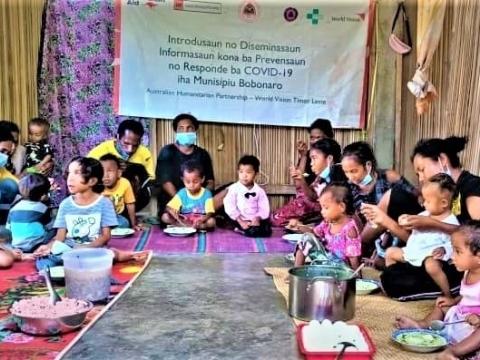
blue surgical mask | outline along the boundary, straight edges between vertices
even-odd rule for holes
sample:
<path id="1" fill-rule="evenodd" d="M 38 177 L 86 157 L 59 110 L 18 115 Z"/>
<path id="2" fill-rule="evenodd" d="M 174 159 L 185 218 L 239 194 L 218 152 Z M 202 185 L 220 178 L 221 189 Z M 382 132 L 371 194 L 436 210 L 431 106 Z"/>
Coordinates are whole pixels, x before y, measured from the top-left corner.
<path id="1" fill-rule="evenodd" d="M 9 157 L 7 154 L 1 153 L 0 154 L 0 168 L 4 168 L 7 165 Z"/>
<path id="2" fill-rule="evenodd" d="M 178 132 L 180 133 L 176 133 L 175 139 L 177 144 L 183 146 L 191 146 L 195 144 L 197 139 L 197 136 L 195 132 Z"/>
<path id="3" fill-rule="evenodd" d="M 373 181 L 373 177 L 371 176 L 370 171 L 362 180 L 358 185 L 363 186 L 365 186 L 369 184 Z"/>
<path id="4" fill-rule="evenodd" d="M 130 154 L 124 150 L 119 142 L 120 141 L 115 141 L 115 147 L 120 157 L 121 158 L 126 161 L 129 159 L 131 154 Z"/>
<path id="5" fill-rule="evenodd" d="M 328 165 L 319 175 L 322 179 L 323 179 L 328 183 L 330 182 L 331 166 L 329 162 Z"/>

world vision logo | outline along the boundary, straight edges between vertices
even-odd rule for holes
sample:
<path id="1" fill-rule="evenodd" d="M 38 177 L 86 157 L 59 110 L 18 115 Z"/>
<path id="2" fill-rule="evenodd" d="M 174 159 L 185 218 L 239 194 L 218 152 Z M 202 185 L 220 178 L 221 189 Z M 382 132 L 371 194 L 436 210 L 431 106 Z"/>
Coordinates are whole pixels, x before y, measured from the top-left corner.
<path id="1" fill-rule="evenodd" d="M 324 16 L 320 9 L 316 8 L 313 9 L 307 13 L 306 18 L 310 21 L 312 25 L 318 25 L 319 21 L 324 19 Z"/>

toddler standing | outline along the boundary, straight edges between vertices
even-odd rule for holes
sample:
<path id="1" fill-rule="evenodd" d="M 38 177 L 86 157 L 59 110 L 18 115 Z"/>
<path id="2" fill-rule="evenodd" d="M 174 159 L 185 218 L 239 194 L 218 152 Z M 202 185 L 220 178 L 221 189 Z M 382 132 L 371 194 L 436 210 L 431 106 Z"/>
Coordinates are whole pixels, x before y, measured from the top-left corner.
<path id="1" fill-rule="evenodd" d="M 260 162 L 255 156 L 247 155 L 241 158 L 238 163 L 238 181 L 230 186 L 224 200 L 224 205 L 225 211 L 231 220 L 235 222 L 235 226 L 248 237 L 267 237 L 271 235 L 270 210 L 269 202 L 265 191 L 254 181 L 259 171 Z"/>
<path id="2" fill-rule="evenodd" d="M 327 250 L 339 259 L 347 262 L 354 271 L 360 265 L 361 245 L 360 231 L 357 226 L 356 222 L 353 218 L 354 211 L 352 195 L 347 187 L 342 185 L 331 184 L 326 186 L 319 197 L 319 201 L 321 208 L 321 214 L 324 220 L 314 228 L 314 233 L 324 244 Z M 297 246 L 295 253 L 295 266 L 303 265 L 306 257 L 309 256 L 314 261 L 319 253 L 312 243 L 308 241 L 301 241 Z"/>

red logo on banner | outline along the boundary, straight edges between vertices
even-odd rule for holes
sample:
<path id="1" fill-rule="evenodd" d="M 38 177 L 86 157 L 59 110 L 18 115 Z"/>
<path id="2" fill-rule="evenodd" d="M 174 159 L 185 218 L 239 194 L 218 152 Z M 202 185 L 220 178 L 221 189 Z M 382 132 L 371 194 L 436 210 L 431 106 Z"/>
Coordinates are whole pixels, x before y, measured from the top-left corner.
<path id="1" fill-rule="evenodd" d="M 174 9 L 177 10 L 183 10 L 183 0 L 174 0 Z"/>

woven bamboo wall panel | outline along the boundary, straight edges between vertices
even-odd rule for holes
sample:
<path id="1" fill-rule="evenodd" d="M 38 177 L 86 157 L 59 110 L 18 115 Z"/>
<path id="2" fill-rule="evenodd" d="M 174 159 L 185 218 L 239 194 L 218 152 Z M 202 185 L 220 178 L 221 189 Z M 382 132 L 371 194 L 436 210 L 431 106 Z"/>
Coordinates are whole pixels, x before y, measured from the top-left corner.
<path id="1" fill-rule="evenodd" d="M 44 0 L 0 0 L 0 118 L 15 121 L 22 129 L 23 138 L 26 136 L 26 124 L 29 119 L 37 115 L 37 89 L 36 85 L 37 71 L 37 64 L 41 25 Z"/>
<path id="2" fill-rule="evenodd" d="M 417 117 L 413 97 L 406 88 L 406 83 L 413 76 L 415 63 L 415 53 L 405 57 L 403 70 L 402 115 L 401 158 L 400 171 L 412 178 L 413 174 L 409 157 L 416 142 L 421 138 L 440 137 L 445 137 L 453 135 L 467 135 L 471 139 L 462 155 L 462 162 L 465 168 L 476 174 L 480 173 L 480 130 L 479 126 L 480 102 L 480 58 L 479 54 L 480 42 L 480 2 L 476 0 L 449 0 L 444 21 L 444 28 L 439 46 L 434 56 L 430 71 L 430 78 L 437 90 L 439 96 L 427 114 Z"/>

